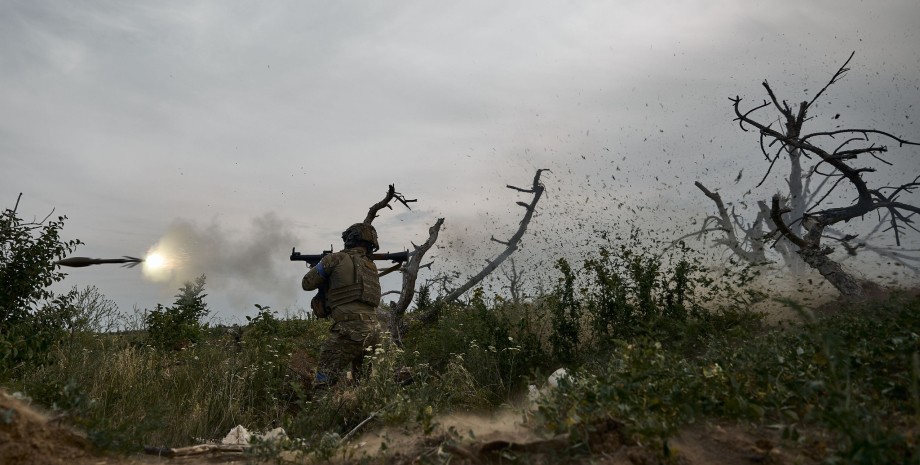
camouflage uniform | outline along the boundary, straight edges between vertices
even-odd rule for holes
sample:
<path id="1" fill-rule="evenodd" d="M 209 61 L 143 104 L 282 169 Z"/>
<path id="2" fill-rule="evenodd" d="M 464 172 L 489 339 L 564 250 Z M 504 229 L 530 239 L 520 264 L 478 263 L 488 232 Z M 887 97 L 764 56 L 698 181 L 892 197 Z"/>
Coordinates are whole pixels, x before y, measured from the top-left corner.
<path id="1" fill-rule="evenodd" d="M 303 277 L 302 286 L 304 290 L 321 289 L 325 291 L 324 303 L 333 321 L 329 336 L 321 348 L 316 379 L 318 384 L 333 383 L 346 372 L 355 371 L 360 368 L 366 348 L 376 344 L 378 336 L 376 309 L 380 302 L 381 294 L 377 268 L 368 256 L 369 250 L 363 246 L 355 247 L 346 240 L 346 246 L 352 246 L 342 251 L 327 255 Z M 372 247 L 376 247 L 375 232 Z"/>

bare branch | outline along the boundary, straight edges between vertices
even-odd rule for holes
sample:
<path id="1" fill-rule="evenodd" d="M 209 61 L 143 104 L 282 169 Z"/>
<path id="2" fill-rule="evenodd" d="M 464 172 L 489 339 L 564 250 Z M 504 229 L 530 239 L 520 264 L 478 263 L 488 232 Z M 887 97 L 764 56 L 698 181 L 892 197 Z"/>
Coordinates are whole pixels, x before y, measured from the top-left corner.
<path id="1" fill-rule="evenodd" d="M 537 205 L 545 189 L 540 180 L 541 173 L 549 169 L 538 169 L 534 177 L 531 189 L 533 196 L 529 204 L 522 202 L 517 202 L 517 204 L 524 206 L 527 211 L 519 223 L 519 227 L 517 231 L 508 242 L 505 250 L 493 259 L 489 261 L 488 265 L 462 285 L 448 294 L 443 300 L 448 303 L 453 302 L 474 286 L 479 283 L 515 251 L 517 250 L 520 241 L 525 233 Z"/>
<path id="2" fill-rule="evenodd" d="M 761 250 L 754 246 L 756 239 L 750 236 L 753 234 L 758 234 L 756 226 L 745 232 L 745 241 L 740 240 L 735 230 L 735 223 L 724 204 L 723 200 L 717 192 L 713 192 L 707 189 L 701 182 L 697 181 L 693 184 L 699 189 L 716 205 L 718 213 L 718 217 L 714 216 L 707 217 L 699 231 L 683 237 L 681 239 L 694 235 L 701 236 L 704 232 L 720 230 L 724 232 L 726 236 L 725 241 L 718 241 L 727 247 L 736 255 L 740 258 L 750 263 L 764 263 L 766 259 Z M 743 247 L 745 242 L 752 242 L 752 250 L 747 250 Z M 707 226 L 711 220 L 719 228 L 707 229 Z M 744 231 L 739 222 L 738 226 Z"/>
<path id="3" fill-rule="evenodd" d="M 839 152 L 842 148 L 852 142 L 859 141 L 863 141 L 866 139 L 862 138 L 849 138 L 839 145 L 833 152 L 835 154 Z"/>
<path id="4" fill-rule="evenodd" d="M 762 153 L 767 161 L 774 161 L 775 163 L 775 159 L 771 160 L 770 156 L 767 152 L 764 143 L 765 138 L 765 134 L 761 133 L 759 135 L 759 145 Z"/>
<path id="5" fill-rule="evenodd" d="M 427 253 L 437 240 L 440 230 L 444 222 L 444 218 L 438 218 L 434 225 L 429 228 L 429 238 L 421 245 L 415 247 L 415 250 L 410 253 L 410 258 L 403 270 L 403 280 L 401 297 L 394 310 L 395 314 L 401 317 L 409 307 L 414 296 L 418 272 L 421 267 L 421 261 L 426 253 Z"/>
<path id="6" fill-rule="evenodd" d="M 519 191 L 525 193 L 533 193 L 533 190 L 531 189 L 524 189 L 520 188 L 510 185 L 506 185 L 507 188 Z"/>
<path id="7" fill-rule="evenodd" d="M 833 191 L 837 187 L 839 183 L 845 179 L 844 177 L 840 177 L 823 196 L 808 209 L 807 212 L 810 212 L 817 208 Z M 824 179 L 830 179 L 829 177 Z"/>
<path id="8" fill-rule="evenodd" d="M 771 100 L 774 105 L 780 113 L 787 117 L 787 119 L 792 119 L 791 112 L 787 104 L 783 101 L 783 105 L 780 105 L 772 89 L 766 80 L 762 82 L 762 86 L 766 89 Z M 749 113 L 744 116 L 747 116 L 751 112 L 747 112 Z"/>
<path id="9" fill-rule="evenodd" d="M 503 275 L 509 282 L 507 288 L 512 296 L 512 301 L 515 305 L 519 305 L 521 303 L 524 296 L 522 290 L 522 283 L 525 273 L 523 270 L 518 270 L 514 258 L 509 259 L 510 267 L 510 273 L 507 267 L 502 267 L 501 271 Z"/>
<path id="10" fill-rule="evenodd" d="M 850 70 L 846 67 L 855 55 L 855 51 L 854 50 L 844 63 L 837 71 L 830 80 L 815 96 L 815 97 L 806 105 L 810 107 L 831 85 L 835 83 L 841 78 Z"/>
<path id="11" fill-rule="evenodd" d="M 911 262 L 920 263 L 920 256 L 910 255 L 904 252 L 920 252 L 920 250 L 915 249 L 907 250 L 902 250 L 896 251 L 889 248 L 874 246 L 865 242 L 861 242 L 857 247 L 874 253 L 880 256 L 891 260 L 898 264 L 907 268 L 915 272 L 920 272 L 920 266 Z"/>
<path id="12" fill-rule="evenodd" d="M 510 244 L 508 242 L 497 239 L 493 236 L 490 237 L 490 240 L 506 246 Z"/>
<path id="13" fill-rule="evenodd" d="M 389 204 L 394 199 L 403 204 L 407 209 L 411 210 L 411 207 L 407 204 L 418 201 L 415 199 L 406 199 L 404 195 L 395 191 L 395 185 L 391 184 L 383 200 L 373 205 L 370 209 L 364 221 L 365 224 L 371 224 L 374 219 L 378 216 L 377 213 L 384 208 L 393 209 Z"/>
<path id="14" fill-rule="evenodd" d="M 739 125 L 742 130 L 746 132 L 749 130 L 743 126 L 745 121 L 746 123 L 748 115 L 758 110 L 769 106 L 769 102 L 764 102 L 763 104 L 752 109 L 743 115 L 740 112 L 739 106 L 742 99 L 740 97 L 730 98 L 733 103 L 734 108 L 737 116 L 739 117 L 734 120 L 739 121 Z"/>
<path id="15" fill-rule="evenodd" d="M 905 185 L 895 187 L 893 186 L 885 186 L 877 189 L 879 192 L 884 189 L 895 189 L 891 195 L 892 197 L 896 195 L 901 191 L 912 192 L 914 188 L 920 187 L 920 175 L 918 175 L 912 182 L 904 184 Z"/>
<path id="16" fill-rule="evenodd" d="M 716 228 L 703 228 L 698 231 L 689 233 L 672 240 L 670 245 L 675 245 L 680 242 L 686 239 L 693 237 L 700 238 L 703 234 L 711 232 L 724 231 L 724 229 L 720 227 Z"/>
<path id="17" fill-rule="evenodd" d="M 773 168 L 776 162 L 779 158 L 779 154 L 777 154 L 770 163 L 768 169 L 765 174 L 761 180 L 755 187 L 760 187 L 766 180 Z"/>
<path id="18" fill-rule="evenodd" d="M 873 145 L 873 146 L 861 148 L 834 152 L 830 156 L 831 159 L 844 161 L 849 160 L 856 159 L 858 155 L 866 153 L 870 154 L 874 154 L 878 152 L 887 152 L 887 147 L 883 146 L 877 147 Z M 879 160 L 890 165 L 887 161 Z"/>
<path id="19" fill-rule="evenodd" d="M 887 132 L 874 129 L 861 129 L 851 128 L 849 129 L 843 129 L 832 131 L 810 133 L 800 138 L 801 141 L 806 141 L 809 139 L 822 136 L 827 136 L 832 137 L 839 134 L 855 133 L 864 134 L 864 140 L 867 140 L 867 134 L 875 134 L 886 137 L 899 143 L 899 146 L 910 145 L 920 145 L 920 142 L 913 142 L 894 135 Z"/>
<path id="20" fill-rule="evenodd" d="M 807 247 L 808 244 L 804 240 L 793 233 L 788 227 L 782 218 L 781 214 L 789 211 L 786 209 L 780 209 L 779 203 L 780 199 L 780 195 L 774 195 L 772 199 L 771 218 L 773 222 L 782 235 L 796 245 L 801 248 Z"/>

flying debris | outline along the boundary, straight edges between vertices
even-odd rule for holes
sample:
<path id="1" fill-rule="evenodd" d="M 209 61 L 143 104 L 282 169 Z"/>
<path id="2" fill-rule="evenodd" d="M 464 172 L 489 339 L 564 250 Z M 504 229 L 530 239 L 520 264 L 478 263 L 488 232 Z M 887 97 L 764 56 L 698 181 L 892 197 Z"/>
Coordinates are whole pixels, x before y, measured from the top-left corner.
<path id="1" fill-rule="evenodd" d="M 145 261 L 144 259 L 128 256 L 123 256 L 122 258 L 110 259 L 104 259 L 84 257 L 69 257 L 56 262 L 55 263 L 62 266 L 75 267 L 84 267 L 94 265 L 114 263 L 123 265 L 123 267 L 131 268 Z"/>

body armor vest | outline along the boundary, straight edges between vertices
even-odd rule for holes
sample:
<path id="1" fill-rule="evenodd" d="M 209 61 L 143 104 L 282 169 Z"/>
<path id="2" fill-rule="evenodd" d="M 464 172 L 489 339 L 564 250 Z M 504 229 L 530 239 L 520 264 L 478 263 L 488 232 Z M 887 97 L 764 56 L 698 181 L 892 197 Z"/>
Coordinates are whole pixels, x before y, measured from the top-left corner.
<path id="1" fill-rule="evenodd" d="M 377 307 L 381 298 L 381 290 L 376 267 L 372 261 L 349 254 L 352 267 L 352 278 L 351 283 L 342 285 L 333 289 L 329 289 L 326 295 L 328 306 L 332 308 L 354 302 L 358 302 Z M 347 263 L 343 260 L 342 264 Z"/>

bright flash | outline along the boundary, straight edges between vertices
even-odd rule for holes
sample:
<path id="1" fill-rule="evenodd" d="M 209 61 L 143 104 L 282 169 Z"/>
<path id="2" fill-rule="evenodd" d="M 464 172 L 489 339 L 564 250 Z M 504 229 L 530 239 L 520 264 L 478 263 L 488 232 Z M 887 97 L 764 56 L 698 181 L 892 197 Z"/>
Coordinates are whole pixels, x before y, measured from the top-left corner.
<path id="1" fill-rule="evenodd" d="M 152 270 L 159 269 L 165 267 L 167 263 L 166 258 L 162 254 L 157 252 L 153 252 L 148 255 L 145 259 L 144 263 Z"/>
<path id="2" fill-rule="evenodd" d="M 172 270 L 177 264 L 175 259 L 169 254 L 163 252 L 161 247 L 157 247 L 148 252 L 143 263 L 143 271 L 145 276 L 151 280 L 163 282 L 168 281 L 172 275 Z"/>

